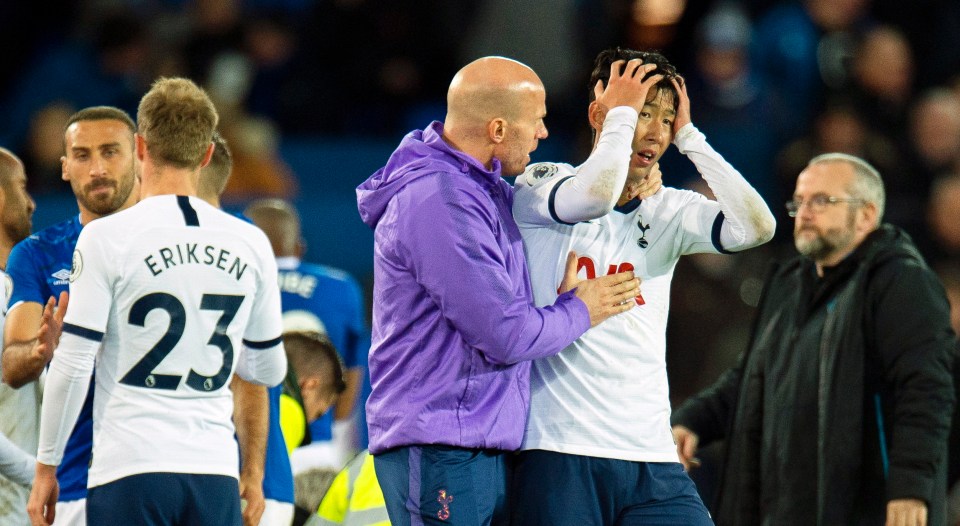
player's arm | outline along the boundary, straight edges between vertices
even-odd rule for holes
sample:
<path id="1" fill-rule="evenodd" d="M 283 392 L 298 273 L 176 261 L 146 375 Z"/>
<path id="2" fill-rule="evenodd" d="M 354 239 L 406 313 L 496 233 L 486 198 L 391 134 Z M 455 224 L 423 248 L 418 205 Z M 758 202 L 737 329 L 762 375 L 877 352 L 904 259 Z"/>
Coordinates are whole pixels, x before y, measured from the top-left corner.
<path id="1" fill-rule="evenodd" d="M 599 80 L 595 88 L 596 100 L 589 106 L 591 124 L 602 126 L 597 145 L 589 157 L 572 176 L 558 176 L 556 165 L 544 164 L 530 166 L 517 180 L 518 194 L 523 186 L 534 187 L 533 192 L 523 187 L 523 192 L 528 194 L 515 201 L 514 213 L 520 223 L 547 225 L 558 223 L 570 224 L 602 217 L 612 210 L 620 196 L 627 177 L 638 113 L 643 107 L 649 89 L 663 78 L 658 74 L 643 81 L 643 76 L 654 69 L 656 65 L 643 65 L 638 59 L 627 62 L 617 61 L 611 64 L 610 80 L 605 87 Z"/>
<path id="2" fill-rule="evenodd" d="M 509 262 L 494 232 L 502 227 L 496 210 L 490 208 L 489 197 L 474 187 L 434 177 L 425 177 L 412 184 L 427 186 L 417 198 L 421 212 L 403 216 L 396 226 L 403 233 L 403 242 L 397 247 L 396 264 L 408 266 L 418 282 L 467 344 L 479 350 L 493 363 L 508 364 L 556 354 L 585 332 L 591 325 L 591 315 L 602 311 L 612 315 L 620 293 L 631 298 L 637 294 L 637 280 L 619 275 L 612 281 L 600 279 L 560 295 L 553 305 L 537 309 L 529 296 L 520 293 L 519 276 L 511 275 L 507 265 L 517 265 L 515 272 L 523 272 L 520 261 Z M 591 290 L 592 285 L 613 295 L 582 300 L 579 293 Z"/>
<path id="3" fill-rule="evenodd" d="M 68 438 L 79 415 L 86 396 L 97 350 L 103 337 L 103 333 L 63 323 L 67 308 L 66 293 L 62 293 L 60 307 L 55 313 L 53 299 L 45 305 L 37 335 L 38 345 L 52 353 L 53 348 L 59 349 L 55 359 L 51 361 L 41 407 L 39 442 L 33 488 L 28 503 L 27 510 L 34 524 L 51 524 L 55 517 L 55 506 L 59 491 L 56 475 L 56 468 L 62 459 Z M 67 331 L 61 336 L 62 329 Z"/>
<path id="4" fill-rule="evenodd" d="M 679 98 L 677 116 L 674 125 L 676 131 L 674 141 L 679 151 L 692 161 L 716 197 L 722 214 L 715 215 L 714 244 L 718 251 L 744 250 L 768 242 L 774 235 L 776 224 L 774 216 L 761 196 L 737 170 L 723 159 L 707 142 L 705 136 L 691 124 L 690 103 L 685 84 L 673 79 Z"/>
<path id="5" fill-rule="evenodd" d="M 282 341 L 282 313 L 276 263 L 272 255 L 271 245 L 261 230 L 252 226 L 255 246 L 254 253 L 264 255 L 259 261 L 261 272 L 260 279 L 253 300 L 251 314 L 243 336 L 242 347 L 237 366 L 236 374 L 246 381 L 259 385 L 276 386 L 286 377 L 288 364 Z"/>
<path id="6" fill-rule="evenodd" d="M 245 526 L 254 526 L 258 524 L 265 507 L 262 485 L 264 476 L 269 417 L 268 395 L 265 387 L 252 384 L 234 374 L 231 385 L 234 401 L 234 412 L 233 416 L 241 455 L 240 490 L 241 498 L 245 499 L 247 503 L 243 513 L 243 518 Z"/>
<path id="7" fill-rule="evenodd" d="M 947 461 L 944 457 L 955 403 L 952 370 L 956 340 L 950 328 L 950 307 L 937 277 L 920 261 L 902 259 L 893 261 L 874 271 L 867 302 L 868 314 L 865 319 L 871 320 L 869 341 L 875 342 L 885 390 L 889 395 L 874 401 L 889 409 L 890 418 L 884 423 L 887 428 L 889 469 L 886 479 L 886 496 L 890 503 L 900 502 L 892 508 L 888 507 L 888 524 L 893 514 L 910 512 L 909 500 L 920 500 L 924 507 L 936 498 L 938 470 Z"/>
<path id="8" fill-rule="evenodd" d="M 31 486 L 34 478 L 35 462 L 35 458 L 28 454 L 12 443 L 6 435 L 0 433 L 0 474 L 13 482 L 25 487 Z"/>
<path id="9" fill-rule="evenodd" d="M 31 237 L 14 246 L 9 256 L 6 269 L 14 286 L 9 302 L 10 307 L 4 326 L 2 361 L 2 378 L 5 383 L 17 388 L 37 379 L 52 358 L 52 353 L 43 354 L 38 351 L 36 336 L 44 306 L 50 294 L 43 272 L 37 264 L 36 247 Z"/>
<path id="10" fill-rule="evenodd" d="M 40 303 L 24 301 L 16 305 L 8 312 L 4 326 L 2 361 L 2 381 L 16 389 L 37 379 L 52 358 L 52 349 L 43 348 L 45 352 L 41 352 L 41 347 L 37 345 L 36 333 L 39 326 L 43 307 Z"/>

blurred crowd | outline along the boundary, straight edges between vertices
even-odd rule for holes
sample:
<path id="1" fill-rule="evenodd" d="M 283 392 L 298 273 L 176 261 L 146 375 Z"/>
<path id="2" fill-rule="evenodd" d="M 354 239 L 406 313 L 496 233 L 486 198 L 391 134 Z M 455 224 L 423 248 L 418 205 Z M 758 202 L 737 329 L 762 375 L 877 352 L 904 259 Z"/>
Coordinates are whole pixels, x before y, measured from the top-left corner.
<path id="1" fill-rule="evenodd" d="M 53 2 L 0 2 L 0 132 L 0 143 L 24 158 L 34 194 L 68 191 L 59 174 L 63 123 L 76 109 L 97 104 L 114 105 L 135 114 L 137 102 L 156 76 L 186 75 L 205 86 L 215 101 L 235 156 L 234 175 L 225 197 L 228 202 L 263 196 L 295 197 L 305 177 L 349 177 L 359 183 L 367 174 L 294 174 L 280 153 L 282 142 L 301 137 L 345 137 L 395 140 L 407 131 L 443 117 L 447 81 L 464 63 L 485 54 L 513 57 L 534 67 L 547 86 L 551 151 L 573 164 L 585 158 L 590 139 L 581 114 L 587 91 L 585 74 L 596 51 L 612 45 L 664 51 L 688 81 L 695 122 L 716 149 L 754 184 L 776 211 L 782 211 L 796 176 L 811 156 L 832 150 L 866 158 L 884 174 L 889 192 L 887 219 L 909 231 L 960 303 L 960 3 L 955 0 L 917 0 L 907 5 L 891 0 L 472 0 L 54 0 Z M 789 217 L 780 212 L 778 236 L 771 247 L 732 257 L 700 255 L 682 259 L 677 274 L 668 347 L 674 400 L 680 400 L 715 377 L 741 349 L 768 258 L 791 250 Z M 698 187 L 693 167 L 674 151 L 661 162 L 667 185 Z"/>

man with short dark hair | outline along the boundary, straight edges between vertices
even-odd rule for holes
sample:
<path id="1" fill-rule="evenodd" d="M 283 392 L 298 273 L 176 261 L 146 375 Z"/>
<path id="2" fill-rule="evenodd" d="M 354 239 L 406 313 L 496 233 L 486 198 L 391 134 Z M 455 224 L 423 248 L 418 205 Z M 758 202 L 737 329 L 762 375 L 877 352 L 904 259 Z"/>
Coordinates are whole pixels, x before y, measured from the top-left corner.
<path id="1" fill-rule="evenodd" d="M 679 461 L 669 428 L 670 406 L 666 364 L 666 330 L 673 271 L 681 256 L 698 253 L 727 253 L 757 246 L 772 238 L 776 221 L 758 192 L 712 148 L 691 120 L 690 102 L 682 79 L 663 54 L 616 48 L 598 54 L 590 82 L 589 122 L 594 133 L 594 149 L 587 161 L 577 167 L 558 163 L 534 163 L 516 180 L 513 210 L 523 238 L 537 304 L 548 304 L 557 298 L 557 287 L 564 275 L 563 256 L 572 251 L 578 255 L 577 270 L 587 279 L 629 268 L 643 281 L 636 308 L 591 329 L 558 354 L 536 360 L 532 369 L 530 414 L 516 468 L 512 497 L 523 504 L 513 507 L 513 523 L 528 525 L 624 525 L 667 523 L 694 525 L 711 524 L 708 512 Z M 652 195 L 640 194 L 644 184 L 658 169 L 657 162 L 672 144 L 690 159 L 718 198 L 715 202 L 693 191 L 664 187 Z M 612 107 L 600 94 L 625 80 L 625 68 L 640 60 L 648 70 L 636 74 L 647 88 L 633 104 Z"/>
<path id="2" fill-rule="evenodd" d="M 137 201 L 139 192 L 133 154 L 135 125 L 126 112 L 108 105 L 84 108 L 71 116 L 64 130 L 64 154 L 61 159 L 63 179 L 69 182 L 77 201 L 79 214 L 34 234 L 17 244 L 10 253 L 7 269 L 14 286 L 4 331 L 2 370 L 4 383 L 19 389 L 40 390 L 39 378 L 52 357 L 51 348 L 42 353 L 37 339 L 44 303 L 67 292 L 73 251 L 82 227 L 95 220 L 131 206 Z M 84 525 L 88 469 L 92 444 L 92 389 L 75 425 L 57 474 L 60 485 L 58 512 L 61 522 Z"/>

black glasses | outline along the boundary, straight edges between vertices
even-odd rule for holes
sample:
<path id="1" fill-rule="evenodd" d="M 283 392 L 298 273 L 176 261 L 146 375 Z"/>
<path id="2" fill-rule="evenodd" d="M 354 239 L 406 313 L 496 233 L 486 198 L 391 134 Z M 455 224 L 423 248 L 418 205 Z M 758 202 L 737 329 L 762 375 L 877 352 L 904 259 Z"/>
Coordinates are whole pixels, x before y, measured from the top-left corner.
<path id="1" fill-rule="evenodd" d="M 796 199 L 786 202 L 785 206 L 790 217 L 796 217 L 796 216 L 802 205 L 806 204 L 812 212 L 817 213 L 824 211 L 827 206 L 838 203 L 853 203 L 866 204 L 865 200 L 861 198 L 841 198 L 818 194 L 806 200 L 800 200 Z"/>

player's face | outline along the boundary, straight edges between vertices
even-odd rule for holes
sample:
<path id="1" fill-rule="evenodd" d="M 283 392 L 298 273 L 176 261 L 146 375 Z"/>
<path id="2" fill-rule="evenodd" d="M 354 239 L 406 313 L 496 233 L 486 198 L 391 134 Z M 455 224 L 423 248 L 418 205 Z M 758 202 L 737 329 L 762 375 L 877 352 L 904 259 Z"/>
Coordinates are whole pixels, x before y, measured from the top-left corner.
<path id="1" fill-rule="evenodd" d="M 4 190 L 3 212 L 0 221 L 5 234 L 9 241 L 16 243 L 30 235 L 32 227 L 32 215 L 35 209 L 35 203 L 27 191 L 26 186 L 27 181 L 23 167 L 22 164 L 11 177 L 7 186 Z"/>
<path id="2" fill-rule="evenodd" d="M 856 236 L 857 205 L 853 203 L 834 203 L 815 211 L 807 203 L 817 195 L 841 198 L 848 198 L 852 197 L 847 190 L 854 177 L 853 168 L 845 163 L 821 163 L 808 167 L 799 175 L 793 199 L 803 203 L 796 214 L 794 232 L 795 246 L 800 253 L 816 261 L 828 260 L 832 255 L 845 253 L 851 248 Z"/>
<path id="3" fill-rule="evenodd" d="M 509 121 L 506 131 L 506 137 L 496 150 L 494 156 L 500 161 L 502 169 L 502 176 L 516 176 L 523 172 L 530 161 L 530 153 L 536 150 L 539 140 L 547 138 L 548 134 L 544 121 L 546 115 L 545 92 L 541 85 L 533 89 L 528 90 L 520 94 L 519 109 L 517 117 Z"/>
<path id="4" fill-rule="evenodd" d="M 135 183 L 133 144 L 133 133 L 122 121 L 107 119 L 75 122 L 67 130 L 65 136 L 66 152 L 62 160 L 62 178 L 69 182 L 81 208 L 99 216 L 110 214 L 121 208 L 130 199 Z"/>
<path id="5" fill-rule="evenodd" d="M 628 176 L 628 182 L 636 182 L 645 177 L 653 165 L 658 162 L 669 146 L 673 138 L 673 123 L 676 117 L 674 94 L 668 90 L 662 89 L 657 91 L 651 90 L 644 106 L 640 112 L 633 142 L 633 151 L 631 158 Z"/>

